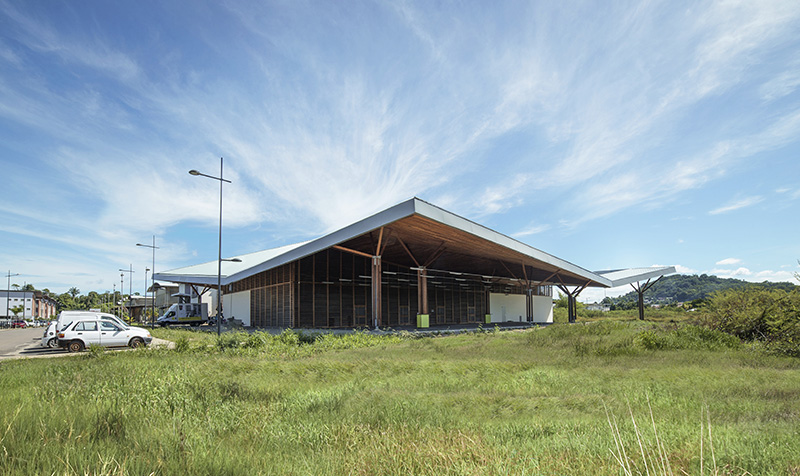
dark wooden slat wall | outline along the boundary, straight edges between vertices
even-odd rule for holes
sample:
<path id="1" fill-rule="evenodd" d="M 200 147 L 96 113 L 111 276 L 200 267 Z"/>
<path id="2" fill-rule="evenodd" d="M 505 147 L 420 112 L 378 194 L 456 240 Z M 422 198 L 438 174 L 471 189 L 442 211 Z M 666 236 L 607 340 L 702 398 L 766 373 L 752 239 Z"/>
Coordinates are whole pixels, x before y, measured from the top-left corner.
<path id="1" fill-rule="evenodd" d="M 258 274 L 232 284 L 229 292 L 251 291 L 251 323 L 254 327 L 349 328 L 371 325 L 371 263 L 369 258 L 335 249 L 327 249 L 294 262 Z M 526 294 L 524 286 L 497 283 L 486 285 L 478 279 L 457 278 L 429 273 L 428 292 L 430 319 L 431 324 L 481 323 L 488 312 L 488 296 L 490 292 Z M 383 262 L 382 289 L 382 326 L 398 326 L 415 325 L 418 308 L 416 270 Z M 551 295 L 551 286 L 534 286 L 534 294 Z"/>

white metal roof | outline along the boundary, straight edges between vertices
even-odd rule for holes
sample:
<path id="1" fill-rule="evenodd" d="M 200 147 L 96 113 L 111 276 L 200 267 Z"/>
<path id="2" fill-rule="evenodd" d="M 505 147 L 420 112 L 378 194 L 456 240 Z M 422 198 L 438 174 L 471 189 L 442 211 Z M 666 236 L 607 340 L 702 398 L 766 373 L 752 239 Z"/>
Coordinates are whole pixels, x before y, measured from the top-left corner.
<path id="1" fill-rule="evenodd" d="M 308 241 L 232 257 L 226 259 L 238 258 L 241 262 L 222 261 L 222 281 L 224 285 L 237 280 L 230 280 L 229 276 L 242 274 L 248 270 L 264 263 L 272 261 L 308 243 Z M 208 262 L 155 274 L 160 279 L 173 282 L 199 284 L 217 284 L 218 262 L 215 260 Z M 257 271 L 246 275 L 256 274 L 261 271 Z"/>
<path id="2" fill-rule="evenodd" d="M 597 274 L 611 281 L 611 287 L 615 287 L 660 277 L 666 275 L 675 273 L 677 269 L 673 266 L 658 266 L 656 267 L 634 268 L 600 271 L 596 271 Z"/>
<path id="3" fill-rule="evenodd" d="M 592 272 L 506 236 L 483 226 L 416 198 L 412 198 L 339 230 L 314 240 L 248 254 L 236 256 L 241 262 L 222 262 L 221 283 L 225 285 L 313 254 L 375 230 L 412 215 L 418 215 L 489 241 L 534 259 L 585 278 L 595 286 L 614 287 L 614 279 L 625 280 L 627 275 L 620 277 L 613 275 L 611 277 Z M 217 260 L 154 274 L 156 279 L 174 282 L 213 285 L 217 284 Z M 623 270 L 618 270 L 609 273 L 615 273 Z"/>

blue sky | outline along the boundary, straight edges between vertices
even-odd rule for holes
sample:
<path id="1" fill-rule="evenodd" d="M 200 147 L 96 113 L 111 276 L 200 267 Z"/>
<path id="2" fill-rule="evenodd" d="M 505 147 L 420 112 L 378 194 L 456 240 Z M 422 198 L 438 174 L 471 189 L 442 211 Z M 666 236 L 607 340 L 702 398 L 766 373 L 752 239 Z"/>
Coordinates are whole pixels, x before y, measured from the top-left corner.
<path id="1" fill-rule="evenodd" d="M 635 266 L 676 265 L 680 271 L 752 280 L 794 281 L 800 251 L 800 2 L 790 1 L 625 2 L 235 1 L 0 1 L 0 157 L 3 181 L 0 203 L 0 270 L 21 274 L 12 281 L 61 292 L 74 285 L 84 292 L 110 290 L 119 280 L 118 268 L 134 267 L 134 291 L 141 291 L 151 252 L 134 244 L 157 239 L 157 271 L 214 260 L 217 253 L 218 187 L 216 181 L 188 175 L 189 168 L 218 175 L 220 155 L 225 158 L 224 255 L 232 256 L 317 237 L 414 195 L 590 270 Z"/>

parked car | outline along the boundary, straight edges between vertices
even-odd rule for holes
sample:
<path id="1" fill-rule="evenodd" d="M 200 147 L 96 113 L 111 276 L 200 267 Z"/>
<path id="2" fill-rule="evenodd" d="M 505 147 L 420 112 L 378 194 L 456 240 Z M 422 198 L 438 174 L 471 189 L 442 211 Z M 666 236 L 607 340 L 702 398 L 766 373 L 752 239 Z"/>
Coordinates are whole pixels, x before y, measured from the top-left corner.
<path id="1" fill-rule="evenodd" d="M 46 327 L 42 337 L 41 344 L 44 347 L 55 348 L 59 347 L 57 334 L 59 330 L 67 327 L 78 318 L 94 318 L 111 320 L 121 327 L 126 329 L 129 327 L 115 315 L 98 311 L 72 310 L 67 310 L 59 313 L 56 320 L 51 321 Z"/>
<path id="2" fill-rule="evenodd" d="M 28 327 L 26 321 L 22 320 L 13 320 L 11 324 L 11 328 L 24 328 Z"/>
<path id="3" fill-rule="evenodd" d="M 44 347 L 54 348 L 58 347 L 56 333 L 57 321 L 53 319 L 45 328 L 44 333 L 42 337 L 41 344 Z"/>
<path id="4" fill-rule="evenodd" d="M 135 327 L 123 327 L 110 319 L 94 317 L 77 317 L 68 325 L 57 332 L 57 342 L 60 347 L 65 348 L 71 352 L 78 352 L 91 345 L 99 345 L 105 347 L 121 347 L 128 346 L 134 348 L 151 343 L 153 338 L 146 329 Z"/>

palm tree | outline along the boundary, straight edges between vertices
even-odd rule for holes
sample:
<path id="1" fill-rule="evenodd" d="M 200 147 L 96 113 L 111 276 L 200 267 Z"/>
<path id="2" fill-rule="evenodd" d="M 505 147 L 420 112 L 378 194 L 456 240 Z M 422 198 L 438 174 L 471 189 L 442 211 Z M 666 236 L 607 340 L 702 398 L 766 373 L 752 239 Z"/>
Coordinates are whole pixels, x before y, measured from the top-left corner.
<path id="1" fill-rule="evenodd" d="M 76 287 L 71 287 L 68 291 L 68 293 L 72 296 L 73 300 L 79 293 L 80 295 L 80 290 Z"/>

